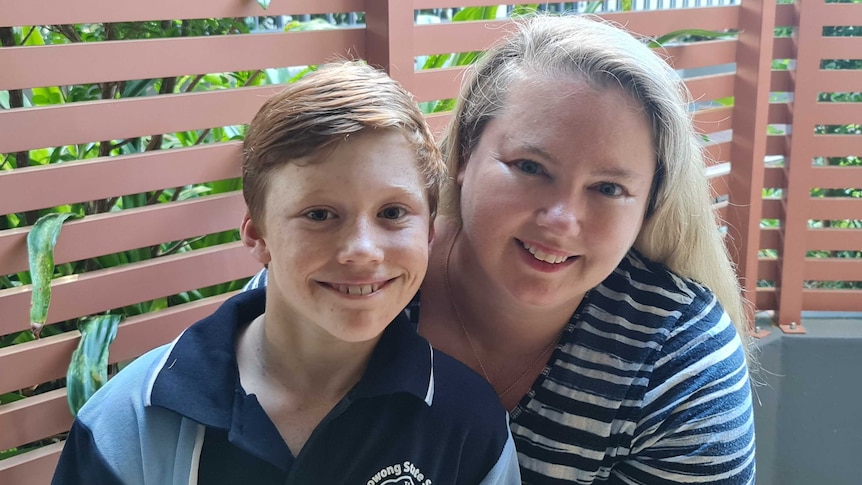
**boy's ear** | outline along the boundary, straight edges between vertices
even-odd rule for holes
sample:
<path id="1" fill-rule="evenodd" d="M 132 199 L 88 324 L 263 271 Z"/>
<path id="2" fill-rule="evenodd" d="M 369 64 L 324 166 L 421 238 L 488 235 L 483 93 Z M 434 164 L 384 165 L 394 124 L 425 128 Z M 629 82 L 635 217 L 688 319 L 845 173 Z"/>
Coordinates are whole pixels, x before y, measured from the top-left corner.
<path id="1" fill-rule="evenodd" d="M 267 245 L 262 233 L 252 220 L 250 214 L 247 210 L 241 223 L 240 230 L 241 240 L 245 246 L 249 248 L 251 255 L 259 262 L 264 265 L 268 265 L 271 258 Z"/>
<path id="2" fill-rule="evenodd" d="M 436 218 L 432 217 L 430 221 L 429 228 L 429 234 L 428 241 L 430 245 L 433 242 L 435 233 L 435 225 L 434 223 Z"/>

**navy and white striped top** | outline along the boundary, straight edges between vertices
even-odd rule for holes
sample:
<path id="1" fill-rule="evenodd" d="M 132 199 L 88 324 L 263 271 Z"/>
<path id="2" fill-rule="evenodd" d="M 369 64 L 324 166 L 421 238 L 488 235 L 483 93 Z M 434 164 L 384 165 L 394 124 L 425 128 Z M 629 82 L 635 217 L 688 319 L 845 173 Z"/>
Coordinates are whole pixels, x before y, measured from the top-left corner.
<path id="1" fill-rule="evenodd" d="M 754 484 L 755 466 L 754 427 L 750 384 L 742 344 L 731 321 L 712 293 L 693 281 L 675 275 L 664 266 L 651 262 L 633 250 L 604 282 L 589 292 L 566 328 L 544 371 L 511 414 L 511 427 L 525 484 L 648 484 L 701 483 Z M 411 320 L 418 320 L 418 297 L 411 306 Z M 249 286 L 265 285 L 265 275 L 258 275 Z"/>

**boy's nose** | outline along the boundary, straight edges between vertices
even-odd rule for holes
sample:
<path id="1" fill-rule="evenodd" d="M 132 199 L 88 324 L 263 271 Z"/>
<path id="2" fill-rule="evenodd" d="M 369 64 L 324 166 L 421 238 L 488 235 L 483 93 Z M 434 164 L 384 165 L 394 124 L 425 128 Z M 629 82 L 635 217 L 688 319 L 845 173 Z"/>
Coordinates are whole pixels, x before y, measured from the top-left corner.
<path id="1" fill-rule="evenodd" d="M 377 229 L 367 222 L 363 221 L 359 221 L 345 231 L 344 238 L 338 253 L 338 262 L 342 264 L 361 264 L 373 262 L 380 262 L 383 258 L 383 250 L 379 242 L 380 235 Z"/>

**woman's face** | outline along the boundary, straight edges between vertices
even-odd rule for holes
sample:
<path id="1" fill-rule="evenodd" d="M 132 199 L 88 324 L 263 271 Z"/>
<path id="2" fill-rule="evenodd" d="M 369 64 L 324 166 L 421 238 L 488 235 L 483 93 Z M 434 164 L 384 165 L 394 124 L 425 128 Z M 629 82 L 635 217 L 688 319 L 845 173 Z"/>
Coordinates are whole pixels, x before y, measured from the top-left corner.
<path id="1" fill-rule="evenodd" d="M 458 174 L 463 233 L 478 269 L 493 289 L 507 294 L 518 303 L 530 306 L 578 305 L 584 293 L 600 283 L 613 271 L 634 242 L 642 225 L 656 165 L 650 126 L 640 106 L 617 89 L 594 89 L 579 81 L 538 80 L 517 81 L 510 90 L 505 108 L 486 127 L 481 139 Z"/>

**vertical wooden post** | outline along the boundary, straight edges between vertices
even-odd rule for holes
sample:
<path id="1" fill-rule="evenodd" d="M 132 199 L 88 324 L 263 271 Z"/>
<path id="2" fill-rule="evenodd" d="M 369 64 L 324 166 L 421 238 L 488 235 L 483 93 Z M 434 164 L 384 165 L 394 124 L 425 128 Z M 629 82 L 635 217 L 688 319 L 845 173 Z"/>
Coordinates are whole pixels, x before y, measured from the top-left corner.
<path id="1" fill-rule="evenodd" d="M 408 91 L 412 91 L 414 75 L 414 56 L 413 52 L 414 20 L 413 0 L 366 0 L 366 56 L 369 64 L 382 68 L 394 79 L 400 82 Z"/>
<path id="2" fill-rule="evenodd" d="M 752 0 L 743 0 L 740 7 L 734 88 L 734 105 L 732 113 L 733 136 L 730 151 L 731 171 L 728 183 L 729 203 L 727 210 L 728 235 L 727 242 L 731 254 L 735 261 L 744 297 L 751 302 L 756 302 L 756 288 L 758 277 L 758 252 L 760 248 L 760 224 L 762 216 L 762 191 L 764 183 L 764 161 L 766 154 L 766 146 L 773 46 L 776 8 L 774 1 Z M 752 306 L 749 317 L 752 323 L 754 310 Z M 762 331 L 754 336 L 762 336 L 769 332 Z"/>
<path id="3" fill-rule="evenodd" d="M 796 22 L 793 37 L 796 54 L 796 62 L 792 108 L 792 129 L 788 154 L 785 164 L 787 187 L 784 192 L 783 203 L 784 215 L 780 248 L 780 280 L 777 321 L 781 329 L 789 333 L 804 333 L 801 321 L 803 302 L 804 267 L 806 256 L 809 212 L 807 203 L 810 198 L 810 180 L 813 173 L 815 114 L 818 92 L 816 84 L 820 61 L 816 40 L 822 36 L 822 26 L 816 10 L 824 6 L 823 2 L 796 1 L 794 5 Z"/>

